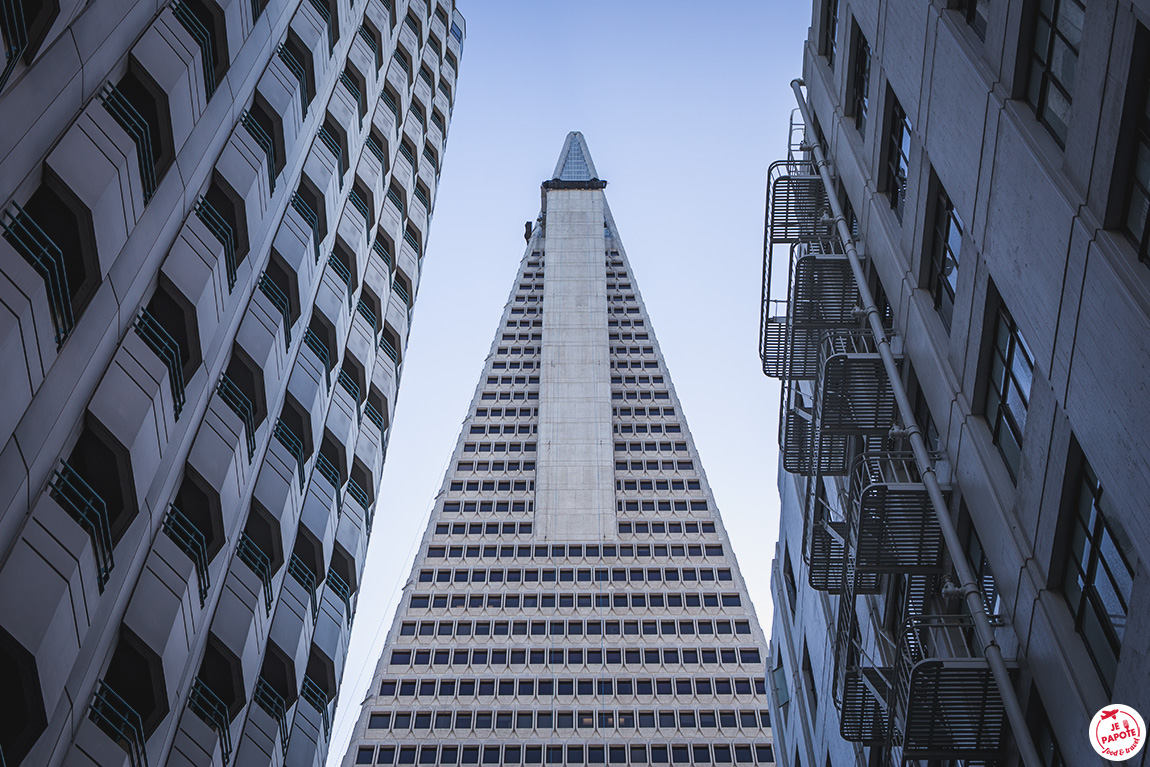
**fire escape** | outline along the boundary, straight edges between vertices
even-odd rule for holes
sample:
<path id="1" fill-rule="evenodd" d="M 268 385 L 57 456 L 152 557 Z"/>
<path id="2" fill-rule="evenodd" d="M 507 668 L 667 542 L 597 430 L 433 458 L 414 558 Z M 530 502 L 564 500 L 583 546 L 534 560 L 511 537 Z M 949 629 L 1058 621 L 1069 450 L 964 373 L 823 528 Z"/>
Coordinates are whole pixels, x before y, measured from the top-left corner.
<path id="1" fill-rule="evenodd" d="M 770 166 L 760 352 L 765 375 L 782 380 L 779 441 L 784 470 L 806 478 L 802 546 L 812 588 L 839 596 L 835 636 L 834 699 L 840 711 L 840 734 L 846 740 L 884 749 L 890 767 L 930 760 L 962 759 L 991 763 L 1005 755 L 1007 720 L 1003 701 L 968 614 L 944 614 L 943 579 L 952 570 L 932 501 L 901 427 L 893 386 L 861 306 L 859 290 L 842 240 L 838 237 L 828 194 L 806 140 L 806 130 L 796 114 L 791 120 L 789 157 Z M 860 625 L 859 612 L 875 614 L 880 603 L 885 614 L 881 625 Z M 884 316 L 896 368 L 901 368 L 901 345 Z"/>

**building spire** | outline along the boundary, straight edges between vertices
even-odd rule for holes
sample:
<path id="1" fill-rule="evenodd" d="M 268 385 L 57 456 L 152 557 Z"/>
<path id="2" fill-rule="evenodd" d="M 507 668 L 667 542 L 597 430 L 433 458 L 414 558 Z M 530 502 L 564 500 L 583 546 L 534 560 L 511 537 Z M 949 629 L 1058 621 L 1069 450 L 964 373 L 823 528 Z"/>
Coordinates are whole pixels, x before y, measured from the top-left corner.
<path id="1" fill-rule="evenodd" d="M 589 181 L 599 178 L 597 174 L 583 135 L 577 131 L 572 131 L 567 136 L 551 179 L 565 181 Z"/>

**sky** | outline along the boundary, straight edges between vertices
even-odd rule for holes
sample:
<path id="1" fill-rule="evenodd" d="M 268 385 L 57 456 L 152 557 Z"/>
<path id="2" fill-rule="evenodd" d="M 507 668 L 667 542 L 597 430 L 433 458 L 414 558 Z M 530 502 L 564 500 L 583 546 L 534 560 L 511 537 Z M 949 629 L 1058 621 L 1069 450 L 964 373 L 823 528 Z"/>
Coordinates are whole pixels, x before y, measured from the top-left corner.
<path id="1" fill-rule="evenodd" d="M 524 252 L 523 225 L 540 211 L 540 183 L 550 176 L 568 131 L 582 131 L 599 175 L 610 183 L 605 193 L 646 308 L 764 631 L 771 633 L 770 565 L 778 532 L 777 451 L 778 383 L 762 375 L 758 354 L 766 174 L 770 162 L 785 155 L 789 115 L 796 104 L 788 83 L 801 74 L 801 51 L 810 21 L 810 4 L 793 0 L 701 2 L 628 0 L 457 0 L 468 26 L 449 134 L 383 477 L 334 724 L 328 767 L 341 763 L 424 529 Z"/>

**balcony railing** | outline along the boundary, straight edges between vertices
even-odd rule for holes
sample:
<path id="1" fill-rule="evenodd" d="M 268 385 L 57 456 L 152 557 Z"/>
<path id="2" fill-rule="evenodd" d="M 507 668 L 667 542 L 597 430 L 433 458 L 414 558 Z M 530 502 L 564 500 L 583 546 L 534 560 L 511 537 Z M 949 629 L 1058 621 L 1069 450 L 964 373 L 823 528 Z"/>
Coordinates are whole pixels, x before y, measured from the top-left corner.
<path id="1" fill-rule="evenodd" d="M 375 406 L 369 402 L 364 405 L 364 413 L 369 419 L 380 430 L 381 434 L 384 432 L 384 423 L 383 416 Z"/>
<path id="2" fill-rule="evenodd" d="M 62 461 L 60 469 L 56 470 L 48 485 L 50 497 L 87 531 L 93 543 L 98 587 L 101 594 L 114 567 L 113 544 L 110 528 L 110 521 L 105 501 L 67 461 Z"/>
<path id="3" fill-rule="evenodd" d="M 26 21 L 24 17 L 24 4 L 16 0 L 4 0 L 0 5 L 0 30 L 3 34 L 6 60 L 4 68 L 0 72 L 0 90 L 3 89 L 15 68 L 24 54 L 29 41 Z"/>
<path id="4" fill-rule="evenodd" d="M 314 257 L 315 263 L 319 264 L 320 245 L 321 239 L 318 215 L 314 209 L 296 192 L 292 195 L 291 204 L 292 206 L 310 228 L 312 232 Z"/>
<path id="5" fill-rule="evenodd" d="M 290 302 L 288 298 L 273 281 L 266 271 L 261 275 L 258 285 L 264 295 L 281 314 L 283 322 L 285 347 L 290 349 L 292 324 L 290 313 Z"/>
<path id="6" fill-rule="evenodd" d="M 398 131 L 399 113 L 398 106 L 395 101 L 385 89 L 380 96 L 386 106 L 392 113 L 394 118 L 393 123 Z"/>
<path id="7" fill-rule="evenodd" d="M 337 376 L 337 382 L 351 397 L 356 410 L 357 418 L 357 422 L 361 420 L 361 414 L 359 404 L 361 394 L 361 390 L 358 384 L 342 367 Z"/>
<path id="8" fill-rule="evenodd" d="M 372 52 L 376 68 L 376 79 L 378 79 L 379 70 L 382 66 L 381 52 L 379 44 L 371 33 L 362 24 L 356 32 Z"/>
<path id="9" fill-rule="evenodd" d="M 310 95 L 308 94 L 306 73 L 302 63 L 281 43 L 277 50 L 278 55 L 288 69 L 298 79 L 301 103 L 302 117 L 306 118 L 308 112 L 310 101 Z"/>
<path id="10" fill-rule="evenodd" d="M 1005 708 L 988 663 L 976 646 L 973 623 L 969 616 L 919 616 L 908 619 L 900 638 L 891 709 L 891 750 L 900 764 L 921 760 L 946 760 L 993 761 L 1005 757 L 1008 729 Z"/>
<path id="11" fill-rule="evenodd" d="M 249 397 L 224 373 L 221 377 L 218 384 L 217 391 L 221 399 L 240 419 L 244 429 L 249 464 L 253 459 L 256 448 L 254 408 Z"/>
<path id="12" fill-rule="evenodd" d="M 325 23 L 327 28 L 327 38 L 329 46 L 329 58 L 334 50 L 335 36 L 334 26 L 330 11 L 326 3 L 322 0 L 310 0 L 310 4 Z"/>
<path id="13" fill-rule="evenodd" d="M 197 678 L 189 694 L 188 705 L 189 709 L 216 732 L 220 741 L 223 765 L 229 765 L 232 749 L 229 711 L 221 700 L 201 678 Z"/>
<path id="14" fill-rule="evenodd" d="M 264 150 L 267 164 L 267 170 L 269 182 L 269 194 L 274 192 L 276 177 L 276 164 L 275 145 L 273 140 L 259 124 L 249 111 L 245 110 L 241 117 L 241 123 L 255 142 Z M 257 6 L 259 0 L 252 0 L 253 6 Z"/>
<path id="15" fill-rule="evenodd" d="M 334 136 L 328 131 L 326 127 L 321 126 L 317 133 L 317 137 L 320 141 L 334 157 L 336 162 L 336 171 L 339 176 L 339 186 L 342 190 L 344 181 L 343 160 L 343 151 L 341 146 Z"/>
<path id="16" fill-rule="evenodd" d="M 40 275 L 44 282 L 49 306 L 55 330 L 56 348 L 61 348 L 74 327 L 75 321 L 73 306 L 62 250 L 46 233 L 27 211 L 13 202 L 12 208 L 0 215 L 0 226 L 4 237 L 12 246 Z"/>
<path id="17" fill-rule="evenodd" d="M 325 737 L 330 737 L 331 725 L 330 714 L 328 710 L 329 701 L 325 692 L 309 677 L 305 676 L 301 688 L 300 697 L 321 714 Z"/>
<path id="18" fill-rule="evenodd" d="M 379 347 L 392 361 L 394 363 L 398 364 L 398 352 L 386 337 L 381 337 Z"/>
<path id="19" fill-rule="evenodd" d="M 259 577 L 263 588 L 266 614 L 270 616 L 273 599 L 272 584 L 271 562 L 270 557 L 243 531 L 237 545 L 236 556 Z"/>
<path id="20" fill-rule="evenodd" d="M 332 486 L 336 500 L 337 512 L 337 516 L 342 514 L 342 486 L 340 474 L 337 468 L 320 452 L 316 457 L 315 470 L 322 477 Z"/>
<path id="21" fill-rule="evenodd" d="M 361 298 L 357 303 L 356 307 L 361 316 L 365 319 L 372 330 L 373 336 L 379 332 L 378 319 L 374 311 L 369 307 L 365 301 Z"/>
<path id="22" fill-rule="evenodd" d="M 141 310 L 134 327 L 136 333 L 163 362 L 168 371 L 170 387 L 173 399 L 174 418 L 178 420 L 185 402 L 185 383 L 183 377 L 183 361 L 179 346 L 168 332 L 146 308 Z"/>
<path id="23" fill-rule="evenodd" d="M 275 720 L 279 731 L 282 753 L 286 756 L 288 750 L 290 731 L 287 723 L 286 712 L 287 707 L 282 696 L 261 676 L 253 692 L 253 699 L 256 704 Z"/>
<path id="24" fill-rule="evenodd" d="M 387 172 L 387 161 L 386 156 L 382 147 L 376 139 L 372 136 L 368 136 L 365 142 L 367 149 L 377 158 L 381 165 L 383 173 Z"/>
<path id="25" fill-rule="evenodd" d="M 352 97 L 356 105 L 361 127 L 363 127 L 363 117 L 366 112 L 366 107 L 363 101 L 361 90 L 346 72 L 340 72 L 339 81 Z"/>
<path id="26" fill-rule="evenodd" d="M 405 309 L 406 310 L 411 308 L 411 299 L 405 287 L 397 280 L 393 285 L 393 290 L 396 296 Z"/>
<path id="27" fill-rule="evenodd" d="M 389 187 L 387 194 L 387 199 L 393 203 L 399 212 L 401 219 L 404 215 L 405 209 L 404 203 L 402 199 L 394 188 Z"/>
<path id="28" fill-rule="evenodd" d="M 352 619 L 351 592 L 350 588 L 343 578 L 330 569 L 327 574 L 326 583 L 331 592 L 344 603 L 345 609 L 345 620 L 348 627 L 351 627 Z"/>
<path id="29" fill-rule="evenodd" d="M 354 281 L 350 271 L 347 266 L 342 263 L 334 253 L 330 253 L 328 260 L 328 265 L 345 286 L 347 295 L 347 307 L 350 315 L 354 306 Z"/>
<path id="30" fill-rule="evenodd" d="M 277 440 L 297 461 L 297 474 L 300 492 L 304 492 L 305 482 L 305 469 L 303 453 L 303 443 L 281 419 L 277 419 L 273 434 Z"/>
<path id="31" fill-rule="evenodd" d="M 223 245 L 229 293 L 233 290 L 237 277 L 236 239 L 231 226 L 227 221 L 206 198 L 201 197 L 195 205 L 195 213 L 213 235 Z"/>
<path id="32" fill-rule="evenodd" d="M 104 108 L 125 131 L 136 145 L 139 169 L 141 176 L 141 188 L 144 205 L 148 203 L 154 194 L 157 184 L 151 135 L 151 129 L 147 122 L 139 112 L 116 86 L 108 84 L 100 95 Z"/>
<path id="33" fill-rule="evenodd" d="M 938 573 L 942 567 L 942 536 L 926 489 L 911 453 L 866 453 L 856 459 L 852 472 L 847 510 L 850 547 L 855 572 L 861 574 L 904 573 Z"/>
<path id="34" fill-rule="evenodd" d="M 416 255 L 417 259 L 421 259 L 423 255 L 419 242 L 410 231 L 404 231 L 404 241 L 412 248 Z"/>
<path id="35" fill-rule="evenodd" d="M 382 241 L 377 237 L 373 243 L 373 249 L 379 256 L 386 266 L 389 276 L 391 271 L 393 260 L 391 255 Z M 391 199 L 391 194 L 389 190 L 389 199 Z M 396 205 L 401 205 L 397 201 Z"/>
<path id="36" fill-rule="evenodd" d="M 206 598 L 210 588 L 210 579 L 205 535 L 179 511 L 175 505 L 171 504 L 162 524 L 163 532 L 191 559 L 197 575 L 199 600 L 202 608 L 205 604 Z"/>
<path id="37" fill-rule="evenodd" d="M 361 506 L 365 513 L 369 513 L 370 504 L 371 502 L 367 493 L 354 478 L 349 479 L 346 487 L 349 496 Z"/>
<path id="38" fill-rule="evenodd" d="M 354 188 L 349 194 L 348 201 L 360 214 L 364 219 L 366 225 L 370 226 L 372 222 L 372 215 L 366 202 Z"/>
<path id="39" fill-rule="evenodd" d="M 140 715 L 109 686 L 101 680 L 94 695 L 88 711 L 88 718 L 128 753 L 130 767 L 148 767 L 145 733 Z"/>
<path id="40" fill-rule="evenodd" d="M 206 100 L 210 100 L 214 94 L 217 86 L 215 79 L 213 46 L 212 37 L 208 30 L 185 3 L 178 0 L 171 7 L 174 14 L 184 28 L 200 47 L 201 52 L 202 70 L 205 84 Z"/>
<path id="41" fill-rule="evenodd" d="M 328 348 L 325 344 L 312 329 L 308 327 L 304 337 L 304 344 L 317 358 L 321 362 L 323 370 L 325 385 L 329 392 L 331 383 L 330 379 L 331 363 Z"/>
<path id="42" fill-rule="evenodd" d="M 318 603 L 316 594 L 317 586 L 315 574 L 301 561 L 297 555 L 293 553 L 288 565 L 288 572 L 309 594 L 313 626 L 318 618 Z"/>

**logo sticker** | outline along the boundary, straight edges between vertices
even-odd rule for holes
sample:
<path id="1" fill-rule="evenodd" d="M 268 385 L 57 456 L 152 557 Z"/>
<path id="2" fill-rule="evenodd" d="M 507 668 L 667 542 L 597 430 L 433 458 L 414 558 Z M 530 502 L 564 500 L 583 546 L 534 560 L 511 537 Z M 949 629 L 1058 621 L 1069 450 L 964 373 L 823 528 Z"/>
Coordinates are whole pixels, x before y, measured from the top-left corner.
<path id="1" fill-rule="evenodd" d="M 1118 704 L 1113 704 L 1103 708 L 1095 714 L 1090 724 L 1089 737 L 1094 750 L 1102 757 L 1115 761 L 1124 761 L 1132 758 L 1141 751 L 1146 737 L 1144 720 L 1138 712 L 1129 706 Z"/>

